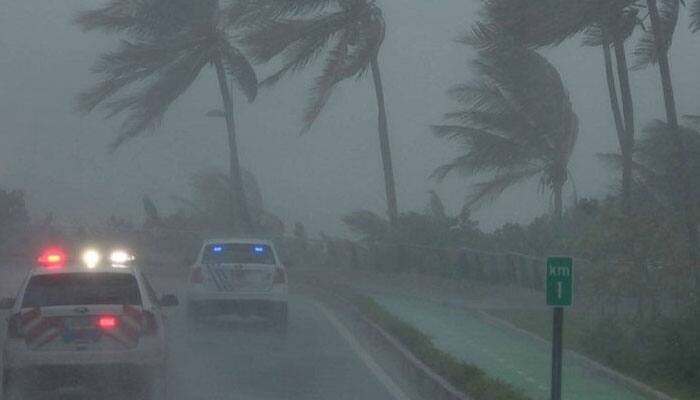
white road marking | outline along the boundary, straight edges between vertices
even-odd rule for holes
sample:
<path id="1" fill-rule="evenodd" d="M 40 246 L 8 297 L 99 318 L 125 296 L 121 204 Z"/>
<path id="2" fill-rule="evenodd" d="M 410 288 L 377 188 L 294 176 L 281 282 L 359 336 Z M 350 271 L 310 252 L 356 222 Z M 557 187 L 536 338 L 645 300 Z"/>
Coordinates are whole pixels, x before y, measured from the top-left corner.
<path id="1" fill-rule="evenodd" d="M 392 396 L 396 400 L 411 400 L 403 391 L 376 362 L 366 350 L 361 345 L 357 340 L 330 310 L 320 303 L 314 302 L 316 306 L 341 336 L 350 346 L 367 367 Z"/>

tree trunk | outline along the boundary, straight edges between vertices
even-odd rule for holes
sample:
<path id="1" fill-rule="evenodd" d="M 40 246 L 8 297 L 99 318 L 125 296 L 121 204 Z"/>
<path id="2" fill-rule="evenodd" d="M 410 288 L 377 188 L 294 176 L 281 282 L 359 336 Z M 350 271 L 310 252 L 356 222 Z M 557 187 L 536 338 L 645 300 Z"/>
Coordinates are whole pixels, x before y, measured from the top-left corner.
<path id="1" fill-rule="evenodd" d="M 248 208 L 243 181 L 242 172 L 238 155 L 233 108 L 233 102 L 229 84 L 223 64 L 218 58 L 215 62 L 215 66 L 222 98 L 228 136 L 228 140 L 230 156 L 229 161 L 229 168 L 231 191 L 231 196 L 233 203 L 231 210 L 231 222 L 233 225 L 236 233 L 244 233 L 253 231 L 253 223 Z"/>
<path id="2" fill-rule="evenodd" d="M 555 217 L 558 222 L 561 222 L 563 218 L 563 188 L 564 184 L 563 183 L 559 184 L 556 184 L 554 190 L 554 209 Z"/>
<path id="3" fill-rule="evenodd" d="M 685 225 L 687 235 L 689 256 L 694 277 L 696 301 L 700 302 L 700 260 L 698 252 L 698 230 L 693 211 L 691 189 L 692 181 L 687 166 L 687 156 L 679 127 L 668 57 L 668 48 L 661 35 L 661 26 L 659 13 L 656 0 L 647 0 L 648 9 L 656 46 L 667 120 L 677 152 L 679 181 L 680 181 Z"/>
<path id="4" fill-rule="evenodd" d="M 378 110 L 378 130 L 383 168 L 389 219 L 392 229 L 396 229 L 398 224 L 398 209 L 390 145 L 388 133 L 388 127 L 384 96 L 383 88 L 378 61 L 376 53 L 371 60 L 371 66 L 377 100 Z"/>
<path id="5" fill-rule="evenodd" d="M 617 93 L 616 84 L 611 55 L 610 46 L 607 41 L 602 47 L 604 55 L 606 77 L 611 107 L 617 134 L 621 149 L 622 149 L 624 141 L 624 127 Z"/>
<path id="6" fill-rule="evenodd" d="M 623 157 L 623 210 L 625 214 L 630 215 L 632 211 L 632 173 L 634 145 L 634 116 L 633 103 L 624 44 L 622 38 L 616 37 L 614 43 L 620 86 L 624 123 L 624 134 L 623 139 L 620 144 Z"/>

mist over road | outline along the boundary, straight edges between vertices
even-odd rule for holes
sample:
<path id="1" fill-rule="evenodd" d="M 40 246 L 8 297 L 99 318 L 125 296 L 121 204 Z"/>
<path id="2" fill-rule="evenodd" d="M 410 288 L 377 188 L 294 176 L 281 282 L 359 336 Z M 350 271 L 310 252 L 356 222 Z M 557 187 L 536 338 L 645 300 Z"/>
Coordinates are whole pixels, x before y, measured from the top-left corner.
<path id="1" fill-rule="evenodd" d="M 365 400 L 395 399 L 372 372 L 324 314 L 315 302 L 299 293 L 290 295 L 290 317 L 289 328 L 286 334 L 277 333 L 263 320 L 228 318 L 217 318 L 190 325 L 185 316 L 184 280 L 177 277 L 160 278 L 151 272 L 150 277 L 159 292 L 177 294 L 181 302 L 181 306 L 168 311 L 170 356 L 169 365 L 169 398 L 175 400 L 216 400 L 221 399 L 268 400 L 360 399 Z M 0 267 L 0 297 L 14 296 L 23 276 L 21 270 Z M 41 399 L 102 399 L 100 395 L 72 391 L 47 394 Z M 0 340 L 4 341 L 6 313 L 2 315 Z"/>

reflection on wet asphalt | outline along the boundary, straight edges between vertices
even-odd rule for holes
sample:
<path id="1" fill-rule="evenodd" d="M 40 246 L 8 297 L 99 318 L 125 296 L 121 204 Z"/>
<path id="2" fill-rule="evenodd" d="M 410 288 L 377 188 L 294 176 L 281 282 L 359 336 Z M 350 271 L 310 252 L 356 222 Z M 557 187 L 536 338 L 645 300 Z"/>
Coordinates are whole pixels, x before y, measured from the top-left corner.
<path id="1" fill-rule="evenodd" d="M 192 324 L 186 320 L 183 306 L 169 311 L 169 342 L 171 353 L 169 364 L 169 399 L 178 400 L 273 400 L 360 399 L 364 400 L 391 399 L 390 395 L 321 313 L 312 301 L 293 295 L 290 300 L 290 322 L 287 334 L 275 332 L 264 320 L 225 318 L 216 318 Z M 134 399 L 130 396 L 106 396 L 104 392 L 98 393 L 75 389 L 64 390 L 40 395 L 35 400 L 105 400 Z"/>
<path id="2" fill-rule="evenodd" d="M 172 322 L 175 327 L 171 332 L 172 358 L 170 375 L 172 399 L 234 399 L 257 400 L 288 399 L 292 400 L 335 399 L 390 399 L 389 395 L 384 388 L 366 368 L 351 349 L 319 312 L 314 304 L 300 297 L 292 297 L 290 303 L 290 325 L 287 334 L 276 333 L 265 321 L 238 321 L 227 319 L 216 319 L 188 326 L 181 313 L 173 316 Z"/>

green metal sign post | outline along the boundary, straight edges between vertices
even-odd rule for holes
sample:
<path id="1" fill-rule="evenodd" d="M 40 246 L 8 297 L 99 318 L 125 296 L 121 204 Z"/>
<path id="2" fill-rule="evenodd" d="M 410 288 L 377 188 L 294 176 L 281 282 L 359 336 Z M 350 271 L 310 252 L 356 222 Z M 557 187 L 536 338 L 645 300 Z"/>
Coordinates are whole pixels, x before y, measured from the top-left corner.
<path id="1" fill-rule="evenodd" d="M 571 306 L 573 303 L 573 259 L 570 257 L 550 257 L 547 259 L 546 278 L 546 297 L 547 305 L 553 307 L 552 361 L 551 400 L 561 400 L 562 367 L 563 351 L 563 328 L 564 318 L 563 307 Z"/>

